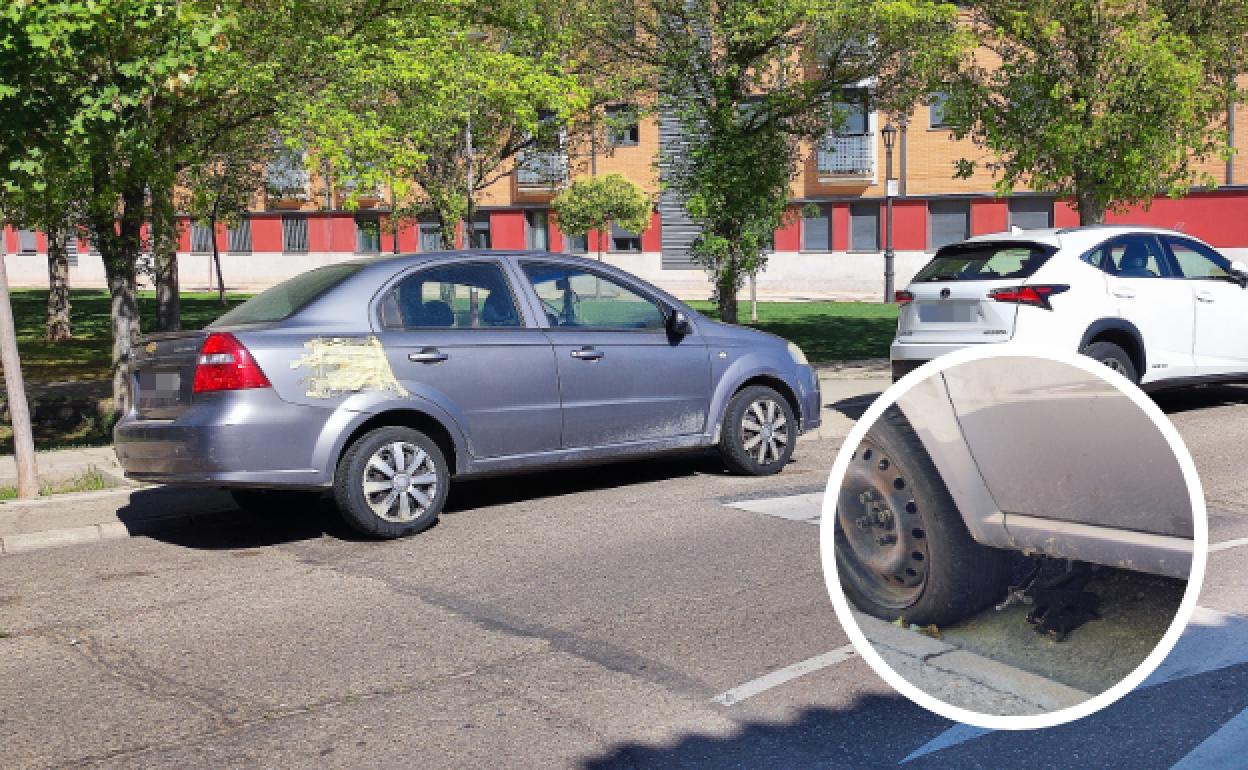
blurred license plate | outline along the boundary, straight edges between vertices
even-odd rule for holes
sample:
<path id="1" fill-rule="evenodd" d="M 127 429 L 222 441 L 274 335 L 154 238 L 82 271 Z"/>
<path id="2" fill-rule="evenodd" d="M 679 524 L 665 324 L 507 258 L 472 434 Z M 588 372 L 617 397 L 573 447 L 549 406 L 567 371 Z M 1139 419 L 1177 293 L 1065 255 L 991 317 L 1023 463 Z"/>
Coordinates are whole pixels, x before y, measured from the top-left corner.
<path id="1" fill-rule="evenodd" d="M 930 304 L 924 303 L 919 306 L 919 320 L 927 322 L 971 322 L 975 320 L 975 305 L 953 302 Z"/>
<path id="2" fill-rule="evenodd" d="M 178 401 L 181 387 L 180 373 L 176 371 L 147 371 L 139 373 L 140 388 L 139 407 L 167 405 Z"/>

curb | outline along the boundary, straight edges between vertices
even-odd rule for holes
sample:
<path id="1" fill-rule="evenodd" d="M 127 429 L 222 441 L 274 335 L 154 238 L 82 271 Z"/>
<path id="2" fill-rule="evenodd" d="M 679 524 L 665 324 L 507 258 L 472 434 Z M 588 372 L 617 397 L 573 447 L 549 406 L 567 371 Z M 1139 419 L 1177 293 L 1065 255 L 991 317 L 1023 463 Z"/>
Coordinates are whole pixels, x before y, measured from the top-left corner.
<path id="1" fill-rule="evenodd" d="M 1092 698 L 1093 694 L 971 652 L 923 634 L 905 629 L 855 611 L 855 620 L 876 651 L 897 674 L 928 694 L 947 703 L 981 713 L 1045 713 L 1073 706 Z"/>

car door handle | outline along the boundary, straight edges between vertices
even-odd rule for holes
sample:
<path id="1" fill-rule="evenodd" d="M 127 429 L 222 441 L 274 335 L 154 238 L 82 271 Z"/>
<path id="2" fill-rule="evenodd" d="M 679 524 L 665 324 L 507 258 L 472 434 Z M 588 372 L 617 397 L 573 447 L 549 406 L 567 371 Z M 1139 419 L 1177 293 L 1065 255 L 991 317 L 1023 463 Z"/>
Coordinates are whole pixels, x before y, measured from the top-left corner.
<path id="1" fill-rule="evenodd" d="M 1113 295 L 1120 298 L 1134 298 L 1136 295 L 1134 290 L 1124 287 L 1117 287 L 1112 290 Z"/>
<path id="2" fill-rule="evenodd" d="M 1215 301 L 1215 298 L 1212 292 L 1206 291 L 1201 291 L 1195 295 L 1197 300 L 1204 303 L 1211 303 Z"/>
<path id="3" fill-rule="evenodd" d="M 408 356 L 409 361 L 420 363 L 439 363 L 449 359 L 449 354 L 439 351 L 435 348 L 423 348 L 420 352 L 410 353 Z"/>
<path id="4" fill-rule="evenodd" d="M 571 351 L 571 356 L 576 359 L 593 361 L 601 359 L 605 357 L 605 352 L 588 347 Z"/>

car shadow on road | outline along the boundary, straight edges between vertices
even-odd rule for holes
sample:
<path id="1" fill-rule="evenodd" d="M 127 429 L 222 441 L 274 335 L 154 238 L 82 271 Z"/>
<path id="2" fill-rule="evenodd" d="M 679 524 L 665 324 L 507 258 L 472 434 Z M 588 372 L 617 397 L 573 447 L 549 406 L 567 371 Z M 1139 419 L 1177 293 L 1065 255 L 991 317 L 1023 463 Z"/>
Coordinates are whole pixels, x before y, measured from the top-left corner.
<path id="1" fill-rule="evenodd" d="M 1163 411 L 1168 414 L 1226 406 L 1248 404 L 1248 385 L 1216 384 L 1161 391 L 1152 394 L 1153 399 Z"/>
<path id="2" fill-rule="evenodd" d="M 213 489 L 155 487 L 136 490 L 117 514 L 130 533 L 185 547 L 210 550 L 259 548 L 325 537 L 349 541 L 369 541 L 344 523 L 328 494 L 317 501 L 275 502 L 270 510 L 251 512 L 240 510 L 227 492 Z M 704 474 L 720 475 L 726 472 L 714 452 L 690 452 L 659 458 L 462 481 L 452 484 L 444 514 L 452 515 L 486 507 L 595 491 Z"/>
<path id="3" fill-rule="evenodd" d="M 856 395 L 826 404 L 825 408 L 838 412 L 852 420 L 858 420 L 876 399 L 881 395 L 882 391 Z"/>

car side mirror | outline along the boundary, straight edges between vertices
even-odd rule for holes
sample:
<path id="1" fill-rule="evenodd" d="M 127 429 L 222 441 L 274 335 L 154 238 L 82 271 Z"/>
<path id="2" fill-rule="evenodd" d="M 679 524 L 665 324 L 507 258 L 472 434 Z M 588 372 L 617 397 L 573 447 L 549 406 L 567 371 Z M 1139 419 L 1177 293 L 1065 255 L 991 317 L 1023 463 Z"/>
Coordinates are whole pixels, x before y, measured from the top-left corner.
<path id="1" fill-rule="evenodd" d="M 690 334 L 694 331 L 689 318 L 682 310 L 674 309 L 668 317 L 667 322 L 667 330 L 673 335 L 682 337 Z"/>
<path id="2" fill-rule="evenodd" d="M 1232 279 L 1239 283 L 1243 288 L 1248 288 L 1248 266 L 1240 261 L 1233 261 L 1230 265 L 1230 270 Z"/>

